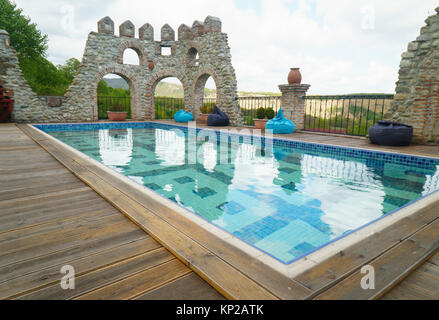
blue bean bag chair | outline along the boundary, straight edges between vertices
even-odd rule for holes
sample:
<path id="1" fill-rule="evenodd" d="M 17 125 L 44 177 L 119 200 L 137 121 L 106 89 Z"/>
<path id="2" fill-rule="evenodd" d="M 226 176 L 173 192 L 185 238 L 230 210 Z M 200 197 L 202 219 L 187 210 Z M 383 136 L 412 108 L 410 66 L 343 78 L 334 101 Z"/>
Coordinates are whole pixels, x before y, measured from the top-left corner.
<path id="1" fill-rule="evenodd" d="M 176 122 L 185 123 L 189 122 L 194 120 L 194 117 L 192 113 L 186 112 L 184 110 L 180 110 L 175 114 L 174 119 Z"/>
<path id="2" fill-rule="evenodd" d="M 272 130 L 274 134 L 290 134 L 294 132 L 295 130 L 295 126 L 293 122 L 283 117 L 283 111 L 281 110 L 280 109 L 276 117 L 276 118 L 273 119 L 267 122 L 266 126 L 266 130 Z"/>
<path id="3" fill-rule="evenodd" d="M 209 115 L 207 121 L 207 125 L 210 126 L 227 126 L 229 125 L 230 121 L 227 115 L 223 112 L 216 106 L 215 106 L 212 114 Z"/>

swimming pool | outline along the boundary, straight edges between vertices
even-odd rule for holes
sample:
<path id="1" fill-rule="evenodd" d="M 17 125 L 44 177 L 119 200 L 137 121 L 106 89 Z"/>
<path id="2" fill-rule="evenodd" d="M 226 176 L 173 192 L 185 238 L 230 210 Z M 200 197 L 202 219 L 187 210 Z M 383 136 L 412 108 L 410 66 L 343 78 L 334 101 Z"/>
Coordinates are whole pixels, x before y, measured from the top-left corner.
<path id="1" fill-rule="evenodd" d="M 191 131 L 184 127 L 153 123 L 123 123 L 117 124 L 100 123 L 88 124 L 35 125 L 40 129 L 67 144 L 185 208 L 220 228 L 285 264 L 289 264 L 312 252 L 373 222 L 439 189 L 439 160 L 412 156 L 291 141 L 279 139 L 267 139 L 236 134 L 220 134 L 215 131 L 194 131 L 198 137 L 196 142 L 192 140 Z"/>

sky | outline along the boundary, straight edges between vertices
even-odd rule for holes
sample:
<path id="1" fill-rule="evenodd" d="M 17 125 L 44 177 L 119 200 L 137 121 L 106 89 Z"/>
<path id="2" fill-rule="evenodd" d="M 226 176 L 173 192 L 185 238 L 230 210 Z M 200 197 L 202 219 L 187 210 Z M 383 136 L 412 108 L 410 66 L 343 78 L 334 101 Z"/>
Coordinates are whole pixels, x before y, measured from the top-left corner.
<path id="1" fill-rule="evenodd" d="M 116 34 L 120 25 L 129 18 L 136 27 L 136 35 L 139 27 L 148 22 L 154 27 L 155 39 L 160 39 L 160 28 L 167 22 L 176 31 L 182 23 L 191 26 L 194 20 L 204 21 L 206 16 L 211 15 L 221 18 L 223 32 L 227 32 L 234 66 L 240 91 L 256 91 L 279 92 L 278 85 L 287 83 L 287 77 L 291 67 L 300 67 L 304 83 L 311 84 L 310 94 L 394 93 L 401 55 L 407 48 L 408 42 L 415 40 L 427 17 L 436 13 L 435 9 L 439 4 L 437 0 L 254 0 L 162 0 L 158 1 L 144 0 L 38 0 L 15 0 L 15 2 L 49 38 L 48 59 L 57 65 L 72 57 L 81 60 L 89 31 L 97 31 L 97 20 L 109 15 L 115 23 Z M 208 86 L 212 87 L 212 80 Z"/>

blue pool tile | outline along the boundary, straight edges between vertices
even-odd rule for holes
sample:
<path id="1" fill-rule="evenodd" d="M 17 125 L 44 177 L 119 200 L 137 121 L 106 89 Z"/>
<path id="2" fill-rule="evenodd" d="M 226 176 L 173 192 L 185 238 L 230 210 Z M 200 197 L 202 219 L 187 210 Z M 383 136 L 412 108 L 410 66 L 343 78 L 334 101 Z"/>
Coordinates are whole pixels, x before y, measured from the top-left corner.
<path id="1" fill-rule="evenodd" d="M 286 167 L 282 168 L 277 169 L 281 172 L 282 172 L 290 174 L 294 172 L 297 172 L 298 170 Z"/>
<path id="2" fill-rule="evenodd" d="M 288 190 L 289 190 L 294 192 L 297 191 L 296 184 L 293 182 L 288 183 L 290 184 L 286 184 L 281 187 Z"/>
<path id="3" fill-rule="evenodd" d="M 146 187 L 155 191 L 158 190 L 162 189 L 163 188 L 158 185 L 154 183 L 148 183 L 150 184 L 145 184 Z"/>
<path id="4" fill-rule="evenodd" d="M 198 191 L 193 190 L 193 193 L 202 198 L 203 199 L 214 195 L 218 193 L 207 187 L 203 187 L 205 188 L 198 189 Z"/>
<path id="5" fill-rule="evenodd" d="M 287 252 L 293 256 L 300 256 L 315 249 L 316 247 L 312 245 L 307 242 L 300 243 L 302 244 L 297 245 L 289 251 Z"/>
<path id="6" fill-rule="evenodd" d="M 217 206 L 217 208 L 223 211 L 227 214 L 231 215 L 235 215 L 240 213 L 247 209 L 246 208 L 240 204 L 234 201 L 230 201 L 232 202 L 226 202 L 221 204 Z"/>
<path id="7" fill-rule="evenodd" d="M 180 184 L 185 184 L 189 183 L 194 182 L 194 179 L 191 178 L 187 176 L 183 177 L 182 177 L 174 179 L 174 180 Z"/>

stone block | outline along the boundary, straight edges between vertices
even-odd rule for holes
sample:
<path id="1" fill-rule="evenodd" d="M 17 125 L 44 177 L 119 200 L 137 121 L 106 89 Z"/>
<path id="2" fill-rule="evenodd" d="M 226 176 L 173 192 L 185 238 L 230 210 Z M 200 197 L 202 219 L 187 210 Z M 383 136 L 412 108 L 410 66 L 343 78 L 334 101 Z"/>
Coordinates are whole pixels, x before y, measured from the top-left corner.
<path id="1" fill-rule="evenodd" d="M 49 96 L 47 97 L 46 98 L 47 106 L 50 107 L 60 107 L 62 104 L 62 98 L 60 97 L 53 96 Z"/>
<path id="2" fill-rule="evenodd" d="M 204 24 L 201 22 L 197 20 L 193 22 L 192 29 L 192 33 L 194 37 L 196 37 L 200 36 L 204 34 Z"/>
<path id="3" fill-rule="evenodd" d="M 178 40 L 189 40 L 193 38 L 192 32 L 190 27 L 184 24 L 182 24 L 178 29 Z"/>
<path id="4" fill-rule="evenodd" d="M 135 27 L 133 23 L 131 21 L 127 20 L 119 26 L 119 34 L 120 36 L 129 37 L 133 38 L 135 35 Z"/>
<path id="5" fill-rule="evenodd" d="M 114 23 L 112 19 L 109 17 L 107 16 L 98 21 L 98 33 L 102 33 L 112 35 L 114 35 Z"/>
<path id="6" fill-rule="evenodd" d="M 165 24 L 161 29 L 161 40 L 164 41 L 175 41 L 175 33 L 173 29 L 168 25 L 170 24 Z"/>
<path id="7" fill-rule="evenodd" d="M 419 47 L 419 43 L 417 42 L 410 42 L 408 45 L 408 50 L 411 51 L 416 51 Z"/>
<path id="8" fill-rule="evenodd" d="M 204 31 L 205 33 L 214 32 L 221 32 L 222 26 L 221 20 L 219 18 L 211 16 L 207 16 L 204 22 Z"/>
<path id="9" fill-rule="evenodd" d="M 154 30 L 152 26 L 148 23 L 145 23 L 139 30 L 139 38 L 142 40 L 154 41 Z"/>

